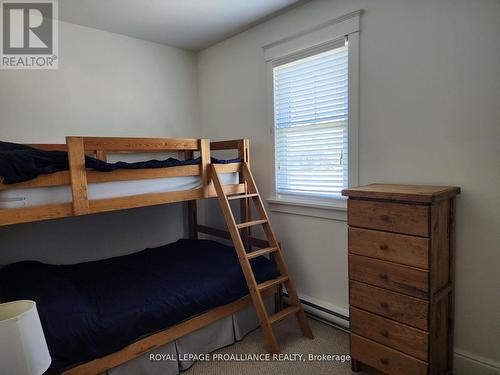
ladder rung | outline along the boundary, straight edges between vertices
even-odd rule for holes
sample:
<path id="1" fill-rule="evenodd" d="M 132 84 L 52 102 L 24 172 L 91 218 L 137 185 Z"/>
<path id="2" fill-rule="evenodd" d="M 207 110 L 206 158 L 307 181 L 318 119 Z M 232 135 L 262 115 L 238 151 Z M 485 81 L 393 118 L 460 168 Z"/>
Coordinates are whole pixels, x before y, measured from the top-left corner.
<path id="1" fill-rule="evenodd" d="M 269 317 L 269 322 L 272 324 L 280 321 L 291 315 L 295 314 L 299 312 L 301 308 L 298 306 L 290 306 Z"/>
<path id="2" fill-rule="evenodd" d="M 276 247 L 267 247 L 247 253 L 247 258 L 250 259 L 260 256 L 265 255 L 278 250 L 278 248 Z"/>
<path id="3" fill-rule="evenodd" d="M 288 276 L 279 276 L 279 277 L 264 282 L 257 285 L 257 289 L 260 291 L 262 291 L 269 288 L 274 286 L 285 282 L 289 279 Z"/>
<path id="4" fill-rule="evenodd" d="M 251 193 L 253 194 L 236 195 L 228 196 L 227 200 L 241 199 L 253 197 L 255 197 L 259 195 L 256 193 Z"/>
<path id="5" fill-rule="evenodd" d="M 267 223 L 267 220 L 254 220 L 256 221 L 252 221 L 241 223 L 236 225 L 238 229 L 239 229 L 243 228 L 257 225 Z"/>

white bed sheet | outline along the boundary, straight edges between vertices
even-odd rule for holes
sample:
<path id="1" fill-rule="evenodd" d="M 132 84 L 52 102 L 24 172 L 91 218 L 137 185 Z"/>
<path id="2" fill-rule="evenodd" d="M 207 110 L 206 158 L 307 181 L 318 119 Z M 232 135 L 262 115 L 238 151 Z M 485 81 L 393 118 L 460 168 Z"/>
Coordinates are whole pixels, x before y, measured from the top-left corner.
<path id="1" fill-rule="evenodd" d="M 156 193 L 195 189 L 201 187 L 201 180 L 200 176 L 187 176 L 183 177 L 177 177 L 137 180 L 96 183 L 88 184 L 88 189 L 89 199 L 93 200 L 152 193 Z M 61 186 L 21 189 L 4 190 L 0 192 L 0 209 L 27 207 L 39 205 L 63 203 L 68 203 L 72 201 L 72 195 L 70 185 Z M 235 184 L 239 183 L 239 173 L 233 173 L 221 174 L 221 180 L 223 184 Z"/>

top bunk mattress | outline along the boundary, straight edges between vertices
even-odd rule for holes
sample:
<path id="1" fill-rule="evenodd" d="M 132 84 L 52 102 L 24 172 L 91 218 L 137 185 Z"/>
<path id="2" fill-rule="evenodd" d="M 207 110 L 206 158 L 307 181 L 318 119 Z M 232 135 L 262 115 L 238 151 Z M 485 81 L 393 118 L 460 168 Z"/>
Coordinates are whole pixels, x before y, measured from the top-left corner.
<path id="1" fill-rule="evenodd" d="M 68 153 L 64 151 L 48 151 L 36 149 L 32 147 L 24 145 L 0 141 L 0 182 L 7 184 L 13 184 L 31 180 L 43 174 L 48 174 L 56 172 L 69 170 L 69 166 Z M 85 168 L 103 172 L 109 172 L 121 169 L 140 169 L 163 168 L 192 165 L 198 165 L 202 162 L 200 157 L 194 159 L 180 160 L 170 157 L 166 159 L 162 160 L 153 159 L 145 161 L 135 161 L 129 162 L 121 160 L 114 162 L 104 161 L 85 154 Z M 227 160 L 220 160 L 211 156 L 211 163 L 218 164 L 225 164 L 239 162 L 239 158 Z"/>
<path id="2" fill-rule="evenodd" d="M 32 261 L 19 262 L 0 269 L 0 298 L 2 302 L 18 300 L 35 300 L 52 359 L 52 369 L 60 370 L 110 354 L 145 336 L 166 328 L 210 309 L 230 303 L 248 294 L 248 289 L 234 248 L 210 240 L 180 240 L 165 246 L 119 257 L 71 265 L 50 265 Z M 279 275 L 273 262 L 263 257 L 258 257 L 250 261 L 258 284 Z"/>
<path id="3" fill-rule="evenodd" d="M 202 187 L 201 176 L 185 176 L 181 177 L 176 177 L 136 180 L 120 181 L 100 183 L 88 183 L 88 195 L 90 200 L 102 199 L 144 194 L 176 191 L 194 189 Z M 47 204 L 68 203 L 72 202 L 72 191 L 69 185 L 59 186 L 33 188 L 0 190 L 0 209 L 28 207 Z M 220 174 L 220 176 L 223 184 L 239 184 L 239 172 Z"/>
<path id="4" fill-rule="evenodd" d="M 0 141 L 0 182 L 7 185 L 33 180 L 40 175 L 69 170 L 67 151 L 43 151 L 24 145 Z M 200 188 L 202 184 L 200 176 L 184 176 L 177 177 L 119 181 L 100 183 L 88 183 L 88 190 L 89 199 L 94 200 L 145 194 L 167 192 Z M 18 208 L 49 204 L 68 203 L 72 201 L 71 187 L 68 185 L 23 189 L 12 188 L 0 190 L 0 209 Z M 193 165 L 198 165 L 202 162 L 199 157 L 195 159 L 180 160 L 170 157 L 163 160 L 152 159 L 145 161 L 137 161 L 133 159 L 141 156 L 137 154 L 129 161 L 120 160 L 112 162 L 103 161 L 85 155 L 85 164 L 87 169 L 91 169 L 105 173 L 120 169 L 141 169 L 164 168 Z M 238 173 L 232 173 L 221 176 L 223 184 L 239 184 Z M 240 162 L 240 158 L 224 160 L 211 157 L 211 163 L 218 164 L 226 164 Z M 120 159 L 126 157 L 121 154 Z"/>

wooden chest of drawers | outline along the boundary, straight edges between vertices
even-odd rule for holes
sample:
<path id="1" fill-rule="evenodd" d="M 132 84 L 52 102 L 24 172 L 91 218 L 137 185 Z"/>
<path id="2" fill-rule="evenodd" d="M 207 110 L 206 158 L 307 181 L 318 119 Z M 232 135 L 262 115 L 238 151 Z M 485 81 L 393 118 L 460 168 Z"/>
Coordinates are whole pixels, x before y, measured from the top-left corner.
<path id="1" fill-rule="evenodd" d="M 453 295 L 454 273 L 454 221 L 455 197 L 461 190 L 455 187 L 417 186 L 403 185 L 374 184 L 342 191 L 348 197 L 349 253 L 349 290 L 352 371 L 366 370 L 397 375 L 451 374 L 453 355 Z"/>

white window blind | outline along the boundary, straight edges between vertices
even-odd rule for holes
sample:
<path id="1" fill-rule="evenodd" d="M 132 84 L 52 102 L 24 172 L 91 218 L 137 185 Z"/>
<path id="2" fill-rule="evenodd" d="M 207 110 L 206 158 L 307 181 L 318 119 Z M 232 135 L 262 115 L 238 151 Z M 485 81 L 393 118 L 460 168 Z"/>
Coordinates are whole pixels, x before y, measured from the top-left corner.
<path id="1" fill-rule="evenodd" d="M 347 46 L 343 45 L 339 47 L 290 62 L 286 62 L 273 67 L 274 89 L 274 109 L 276 168 L 276 188 L 278 193 L 317 197 L 339 197 L 342 189 L 348 186 L 348 133 L 348 55 Z"/>

